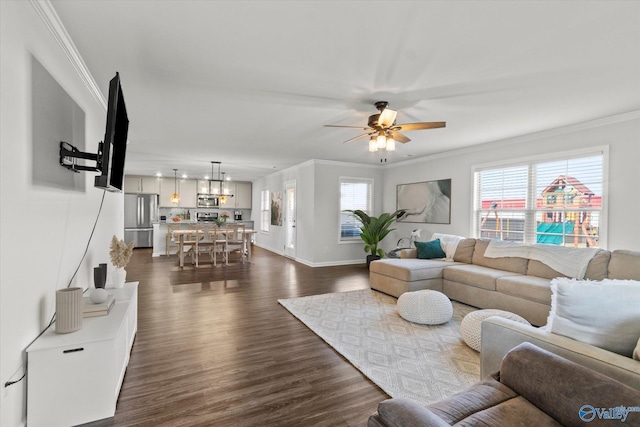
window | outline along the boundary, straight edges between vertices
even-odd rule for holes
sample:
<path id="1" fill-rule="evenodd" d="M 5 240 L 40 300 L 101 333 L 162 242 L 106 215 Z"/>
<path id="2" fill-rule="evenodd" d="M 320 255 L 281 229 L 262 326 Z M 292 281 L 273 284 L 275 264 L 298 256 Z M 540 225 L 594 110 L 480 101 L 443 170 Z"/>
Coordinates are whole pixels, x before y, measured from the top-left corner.
<path id="1" fill-rule="evenodd" d="M 598 151 L 573 155 L 559 155 L 542 160 L 528 161 L 510 165 L 476 168 L 474 172 L 475 184 L 474 195 L 475 207 L 473 215 L 474 233 L 476 237 L 493 238 L 519 242 L 551 244 L 576 247 L 597 247 L 603 230 L 602 214 L 604 210 L 603 190 L 604 184 L 604 151 Z"/>
<path id="2" fill-rule="evenodd" d="M 361 210 L 371 215 L 372 207 L 373 180 L 362 178 L 350 178 L 340 177 L 340 241 L 360 240 L 360 223 L 352 213 L 344 212 L 346 210 Z"/>
<path id="3" fill-rule="evenodd" d="M 270 194 L 269 190 L 261 190 L 261 206 L 260 227 L 261 231 L 268 232 L 270 223 Z"/>

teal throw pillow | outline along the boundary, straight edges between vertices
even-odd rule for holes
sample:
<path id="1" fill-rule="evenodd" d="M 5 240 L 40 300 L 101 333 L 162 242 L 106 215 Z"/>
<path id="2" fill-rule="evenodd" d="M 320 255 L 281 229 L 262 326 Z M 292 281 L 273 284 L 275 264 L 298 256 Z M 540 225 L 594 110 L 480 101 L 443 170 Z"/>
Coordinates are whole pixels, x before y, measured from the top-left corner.
<path id="1" fill-rule="evenodd" d="M 416 241 L 415 243 L 417 250 L 417 257 L 420 259 L 430 259 L 445 258 L 446 255 L 442 248 L 440 243 L 440 239 L 436 239 L 431 241 L 426 242 L 422 242 Z"/>

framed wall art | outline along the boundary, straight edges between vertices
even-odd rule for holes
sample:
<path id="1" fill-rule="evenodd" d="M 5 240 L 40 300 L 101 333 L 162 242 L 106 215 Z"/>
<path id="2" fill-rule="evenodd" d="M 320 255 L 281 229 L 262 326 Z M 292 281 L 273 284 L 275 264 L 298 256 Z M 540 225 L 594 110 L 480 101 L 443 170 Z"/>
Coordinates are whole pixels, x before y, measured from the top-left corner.
<path id="1" fill-rule="evenodd" d="M 271 192 L 271 225 L 278 226 L 282 226 L 282 191 Z"/>
<path id="2" fill-rule="evenodd" d="M 442 224 L 450 224 L 451 214 L 451 179 L 438 180 L 397 185 L 397 210 L 403 209 L 406 212 L 397 220 L 401 222 L 427 223 Z"/>

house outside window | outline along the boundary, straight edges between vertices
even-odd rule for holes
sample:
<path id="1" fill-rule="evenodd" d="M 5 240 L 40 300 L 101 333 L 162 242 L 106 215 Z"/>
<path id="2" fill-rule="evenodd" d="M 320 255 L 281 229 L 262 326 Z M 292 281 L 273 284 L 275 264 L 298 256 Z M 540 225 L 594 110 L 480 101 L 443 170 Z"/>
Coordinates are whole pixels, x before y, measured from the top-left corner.
<path id="1" fill-rule="evenodd" d="M 269 232 L 270 218 L 270 194 L 269 190 L 261 190 L 261 204 L 260 208 L 261 210 L 260 223 L 260 227 L 261 231 L 265 232 Z"/>
<path id="2" fill-rule="evenodd" d="M 598 247 L 606 226 L 603 217 L 605 210 L 604 183 L 605 148 L 595 151 L 567 154 L 508 164 L 474 168 L 474 208 L 473 217 L 474 235 L 478 237 L 519 242 L 549 244 L 573 247 Z"/>
<path id="3" fill-rule="evenodd" d="M 360 178 L 339 177 L 340 187 L 340 218 L 339 241 L 342 242 L 360 241 L 360 223 L 352 213 L 344 212 L 346 210 L 361 210 L 371 215 L 373 203 L 372 199 L 373 189 L 373 179 Z"/>

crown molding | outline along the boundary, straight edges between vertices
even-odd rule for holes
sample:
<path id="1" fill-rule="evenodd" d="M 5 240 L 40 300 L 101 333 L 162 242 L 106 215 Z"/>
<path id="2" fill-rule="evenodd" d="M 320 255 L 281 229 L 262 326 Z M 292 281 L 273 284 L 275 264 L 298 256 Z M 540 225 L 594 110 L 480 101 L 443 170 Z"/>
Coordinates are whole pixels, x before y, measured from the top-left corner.
<path id="1" fill-rule="evenodd" d="M 541 139 L 580 131 L 640 119 L 640 110 L 634 110 L 628 112 L 606 117 L 573 124 L 532 133 L 488 142 L 476 145 L 414 158 L 407 160 L 395 163 L 383 165 L 383 169 L 401 167 L 416 163 L 444 158 L 481 151 L 491 148 L 498 148 L 514 144 L 533 141 Z"/>
<path id="2" fill-rule="evenodd" d="M 294 172 L 304 167 L 319 165 L 323 165 L 338 166 L 359 168 L 370 169 L 375 169 L 380 167 L 380 165 L 363 164 L 359 163 L 328 160 L 315 159 L 311 159 L 301 163 L 291 166 L 256 179 L 254 182 L 258 180 Z"/>
<path id="3" fill-rule="evenodd" d="M 49 0 L 30 0 L 30 2 L 65 54 L 78 74 L 89 90 L 91 94 L 100 106 L 106 111 L 107 109 L 107 104 L 106 100 L 76 47 L 54 8 Z"/>

